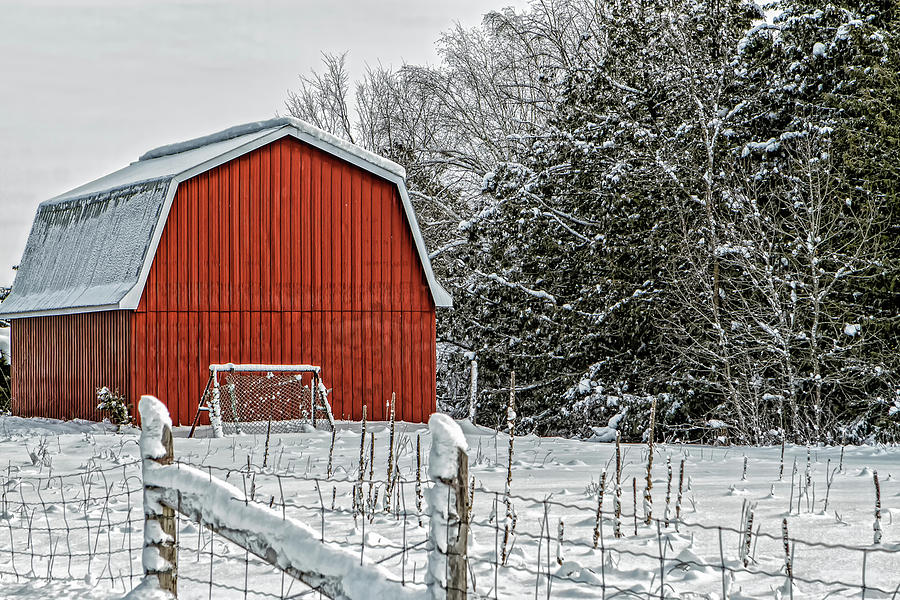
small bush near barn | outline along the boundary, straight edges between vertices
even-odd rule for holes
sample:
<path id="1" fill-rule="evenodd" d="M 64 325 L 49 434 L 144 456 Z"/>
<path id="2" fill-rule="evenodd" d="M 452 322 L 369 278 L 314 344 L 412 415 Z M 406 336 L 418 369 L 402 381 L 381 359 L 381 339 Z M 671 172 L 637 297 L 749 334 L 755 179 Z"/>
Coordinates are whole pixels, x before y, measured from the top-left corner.
<path id="1" fill-rule="evenodd" d="M 118 430 L 132 423 L 132 417 L 130 413 L 128 404 L 124 396 L 118 394 L 118 391 L 112 392 L 105 386 L 97 390 L 97 394 L 98 404 L 97 409 L 106 413 L 110 422 L 116 425 Z"/>

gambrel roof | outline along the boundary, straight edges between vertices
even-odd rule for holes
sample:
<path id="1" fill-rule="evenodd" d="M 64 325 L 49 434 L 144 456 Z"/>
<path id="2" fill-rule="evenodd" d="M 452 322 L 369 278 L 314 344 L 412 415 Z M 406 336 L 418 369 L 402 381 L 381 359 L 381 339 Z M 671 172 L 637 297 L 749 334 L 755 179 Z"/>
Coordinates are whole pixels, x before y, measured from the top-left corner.
<path id="1" fill-rule="evenodd" d="M 215 134 L 151 150 L 126 167 L 40 204 L 11 293 L 0 306 L 0 316 L 11 318 L 137 308 L 179 183 L 283 137 L 291 136 L 396 184 L 435 305 L 439 307 L 451 307 L 452 299 L 435 278 L 416 217 L 405 186 L 405 171 L 401 166 L 296 119 L 286 117 L 236 126 Z"/>

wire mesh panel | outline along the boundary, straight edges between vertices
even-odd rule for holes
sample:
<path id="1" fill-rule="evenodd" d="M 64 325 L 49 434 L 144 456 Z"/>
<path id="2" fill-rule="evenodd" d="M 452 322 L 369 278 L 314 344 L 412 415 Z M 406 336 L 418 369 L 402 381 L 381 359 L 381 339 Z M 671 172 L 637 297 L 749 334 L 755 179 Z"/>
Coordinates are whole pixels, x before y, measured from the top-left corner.
<path id="1" fill-rule="evenodd" d="M 219 420 L 224 435 L 282 433 L 298 432 L 308 427 L 333 427 L 333 419 L 327 400 L 327 392 L 319 377 L 319 368 L 310 366 L 254 365 L 212 365 L 210 381 L 204 393 L 203 403 L 211 407 L 213 420 Z"/>

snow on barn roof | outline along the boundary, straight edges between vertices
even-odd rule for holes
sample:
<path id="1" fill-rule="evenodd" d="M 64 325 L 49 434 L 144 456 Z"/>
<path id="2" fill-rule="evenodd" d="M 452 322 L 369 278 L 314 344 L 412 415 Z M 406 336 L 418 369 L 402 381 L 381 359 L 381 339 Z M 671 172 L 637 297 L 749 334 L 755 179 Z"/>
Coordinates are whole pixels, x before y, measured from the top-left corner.
<path id="1" fill-rule="evenodd" d="M 124 168 L 44 202 L 39 207 L 11 293 L 0 306 L 0 316 L 11 318 L 137 308 L 167 218 L 179 183 L 283 137 L 291 136 L 373 173 L 397 185 L 420 259 L 436 306 L 451 307 L 452 299 L 435 278 L 416 217 L 405 186 L 405 170 L 401 166 L 290 116 L 236 126 L 214 134 L 154 149 Z"/>

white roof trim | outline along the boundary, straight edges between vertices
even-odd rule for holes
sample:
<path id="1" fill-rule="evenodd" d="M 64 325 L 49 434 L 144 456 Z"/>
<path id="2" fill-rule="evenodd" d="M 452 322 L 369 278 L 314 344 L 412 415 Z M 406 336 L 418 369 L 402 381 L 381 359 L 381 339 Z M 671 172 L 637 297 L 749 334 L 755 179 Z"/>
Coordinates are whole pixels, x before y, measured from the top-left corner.
<path id="1" fill-rule="evenodd" d="M 279 117 L 272 119 L 238 125 L 216 133 L 186 141 L 162 146 L 147 152 L 138 159 L 140 162 L 181 153 L 224 141 L 270 129 L 291 126 L 306 137 L 317 139 L 330 149 L 340 149 L 346 154 L 355 156 L 372 165 L 376 165 L 385 170 L 405 178 L 406 174 L 404 167 L 396 163 L 322 130 L 294 117 Z"/>
<path id="2" fill-rule="evenodd" d="M 436 307 L 452 307 L 452 297 L 436 280 L 421 231 L 405 185 L 405 170 L 401 166 L 294 118 L 280 118 L 237 126 L 218 133 L 188 141 L 161 147 L 144 154 L 132 167 L 142 167 L 160 159 L 240 137 L 247 136 L 247 142 L 242 144 L 222 144 L 224 152 L 171 175 L 171 181 L 136 283 L 116 305 L 73 307 L 42 311 L 4 314 L 4 318 L 15 318 L 58 315 L 119 309 L 133 310 L 137 308 L 144 290 L 178 186 L 182 182 L 286 136 L 291 136 L 391 182 L 397 186 L 407 221 Z M 77 189 L 58 197 L 67 199 L 75 197 Z M 249 134 L 261 133 L 257 138 Z M 89 188 L 90 183 L 81 188 Z"/>
<path id="3" fill-rule="evenodd" d="M 47 310 L 27 311 L 23 311 L 0 314 L 0 318 L 7 320 L 22 318 L 27 318 L 51 316 L 57 316 L 86 313 L 91 312 L 101 312 L 121 309 L 120 304 L 106 304 L 102 305 L 97 305 L 70 307 Z"/>

